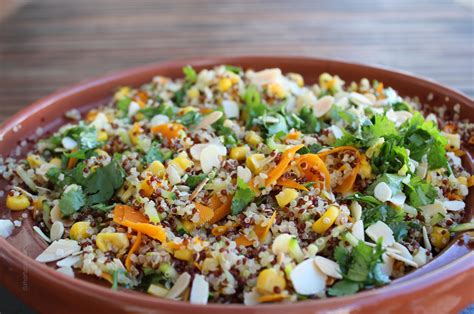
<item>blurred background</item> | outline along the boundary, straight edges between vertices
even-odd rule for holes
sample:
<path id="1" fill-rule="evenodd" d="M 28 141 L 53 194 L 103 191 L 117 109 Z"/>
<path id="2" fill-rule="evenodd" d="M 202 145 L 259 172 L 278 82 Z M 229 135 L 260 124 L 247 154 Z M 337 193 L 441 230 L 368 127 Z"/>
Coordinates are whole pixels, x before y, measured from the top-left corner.
<path id="1" fill-rule="evenodd" d="M 184 0 L 0 0 L 0 122 L 37 99 L 65 86 L 108 73 L 145 64 L 186 57 L 248 54 L 299 55 L 340 59 L 386 66 L 427 77 L 474 97 L 474 0 L 402 0 L 284 1 L 280 0 L 264 1 L 235 0 L 231 1 L 207 0 L 198 1 Z M 27 308 L 0 287 L 0 313 L 30 313 Z"/>

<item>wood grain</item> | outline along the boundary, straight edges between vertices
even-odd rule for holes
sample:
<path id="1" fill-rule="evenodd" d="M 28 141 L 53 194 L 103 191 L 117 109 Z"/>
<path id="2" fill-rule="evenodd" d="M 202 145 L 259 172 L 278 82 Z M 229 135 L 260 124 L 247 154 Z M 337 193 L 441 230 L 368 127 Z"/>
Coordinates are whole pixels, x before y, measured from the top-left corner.
<path id="1" fill-rule="evenodd" d="M 200 1 L 182 0 L 175 1 L 136 0 L 132 1 L 116 0 L 37 0 L 29 3 L 0 24 L 0 122 L 31 102 L 57 89 L 92 77 L 135 66 L 177 58 L 213 55 L 270 54 L 302 55 L 342 59 L 387 66 L 428 77 L 474 96 L 473 58 L 474 54 L 472 8 L 448 0 L 326 1 L 255 1 L 239 0 L 229 1 L 207 0 Z"/>

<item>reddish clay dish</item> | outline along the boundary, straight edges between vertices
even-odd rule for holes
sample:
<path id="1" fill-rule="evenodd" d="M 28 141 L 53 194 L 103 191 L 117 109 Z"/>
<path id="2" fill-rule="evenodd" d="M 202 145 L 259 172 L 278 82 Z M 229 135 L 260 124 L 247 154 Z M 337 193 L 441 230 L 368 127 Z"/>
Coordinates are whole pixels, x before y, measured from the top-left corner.
<path id="1" fill-rule="evenodd" d="M 323 311 L 332 309 L 357 311 L 384 308 L 388 313 L 405 309 L 414 310 L 421 307 L 429 312 L 437 311 L 450 312 L 461 309 L 472 301 L 472 294 L 460 287 L 472 281 L 473 254 L 468 248 L 472 234 L 466 233 L 454 240 L 455 244 L 446 249 L 433 261 L 406 276 L 395 281 L 387 287 L 375 289 L 347 297 L 301 302 L 296 304 L 263 305 L 247 307 L 235 305 L 209 305 L 201 307 L 154 298 L 124 290 L 117 292 L 82 281 L 70 279 L 40 265 L 32 260 L 46 247 L 31 230 L 31 221 L 24 219 L 22 228 L 16 228 L 13 236 L 6 240 L 0 239 L 4 253 L 0 262 L 13 272 L 2 275 L 1 280 L 17 294 L 38 310 L 48 309 L 58 311 L 63 308 L 71 308 L 71 303 L 79 311 L 95 308 L 118 310 L 122 312 L 152 309 L 162 312 L 179 312 L 193 307 L 207 311 L 212 310 L 221 311 L 227 309 L 234 311 L 250 312 L 283 311 L 314 312 L 315 308 Z M 198 70 L 220 64 L 229 64 L 256 69 L 279 67 L 285 72 L 294 72 L 303 74 L 305 81 L 311 83 L 322 71 L 339 75 L 347 81 L 358 80 L 364 77 L 381 81 L 397 90 L 403 96 L 418 96 L 421 102 L 433 107 L 444 105 L 448 107 L 459 104 L 461 117 L 472 120 L 473 110 L 472 99 L 432 83 L 390 71 L 333 61 L 298 58 L 249 58 L 226 58 L 211 60 L 187 60 L 134 70 L 81 85 L 49 97 L 11 119 L 0 131 L 3 141 L 1 152 L 4 157 L 16 149 L 16 143 L 26 138 L 36 138 L 36 128 L 51 130 L 61 125 L 64 112 L 75 107 L 82 111 L 106 101 L 114 87 L 126 85 L 137 86 L 148 81 L 156 75 L 179 77 L 183 65 L 190 64 Z M 47 296 L 47 291 L 58 296 L 54 305 L 41 303 L 41 293 Z M 472 194 L 466 199 L 467 207 L 465 221 L 471 221 Z M 472 171 L 471 157 L 467 155 L 463 163 L 468 171 Z M 82 304 L 77 296 L 90 296 L 90 303 Z M 26 264 L 22 254 L 29 256 Z M 119 300 L 113 303 L 105 301 L 112 299 Z M 3 208 L 0 217 L 4 217 Z M 17 280 L 22 277 L 23 282 Z"/>

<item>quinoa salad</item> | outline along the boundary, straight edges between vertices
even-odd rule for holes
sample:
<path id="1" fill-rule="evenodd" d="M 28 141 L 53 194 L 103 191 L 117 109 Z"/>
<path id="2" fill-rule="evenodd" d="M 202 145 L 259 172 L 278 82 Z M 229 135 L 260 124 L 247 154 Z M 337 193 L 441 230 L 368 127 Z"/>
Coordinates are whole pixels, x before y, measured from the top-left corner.
<path id="1" fill-rule="evenodd" d="M 465 219 L 465 200 L 474 179 L 461 163 L 466 147 L 474 144 L 473 125 L 459 118 L 459 108 L 448 118 L 444 108 L 429 114 L 417 99 L 401 98 L 394 89 L 378 81 L 345 82 L 337 75 L 314 73 L 317 83 L 308 86 L 299 73 L 284 73 L 278 68 L 256 71 L 223 65 L 197 72 L 190 65 L 183 68 L 183 78 L 175 79 L 159 76 L 138 88 L 119 86 L 110 102 L 84 113 L 74 110 L 66 114 L 70 122 L 37 142 L 25 159 L 7 157 L 0 159 L 0 170 L 8 185 L 4 194 L 7 210 L 21 212 L 17 219 L 0 219 L 0 236 L 7 238 L 21 226 L 21 219 L 33 217 L 33 228 L 47 248 L 35 259 L 70 277 L 80 273 L 97 277 L 114 290 L 133 289 L 158 297 L 200 304 L 215 303 L 242 303 L 248 305 L 273 302 L 292 302 L 348 295 L 384 285 L 426 264 L 445 248 L 455 234 L 474 228 L 474 223 Z"/>

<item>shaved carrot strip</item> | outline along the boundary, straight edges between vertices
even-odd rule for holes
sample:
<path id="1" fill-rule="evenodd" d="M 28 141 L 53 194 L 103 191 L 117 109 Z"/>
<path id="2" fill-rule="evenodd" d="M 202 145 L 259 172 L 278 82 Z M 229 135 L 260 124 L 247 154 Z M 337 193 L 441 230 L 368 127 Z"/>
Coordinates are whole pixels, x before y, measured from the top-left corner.
<path id="1" fill-rule="evenodd" d="M 128 253 L 126 259 L 125 264 L 127 271 L 130 271 L 132 264 L 131 257 L 135 251 L 139 248 L 140 244 L 141 244 L 142 234 L 143 233 L 139 232 L 138 231 L 136 239 L 134 243 Z"/>
<path id="2" fill-rule="evenodd" d="M 296 152 L 304 146 L 305 145 L 301 144 L 292 147 L 286 150 L 282 153 L 282 156 L 280 161 L 275 168 L 274 168 L 268 173 L 268 177 L 265 182 L 265 186 L 269 186 L 277 181 L 284 173 L 290 163 L 294 158 Z"/>
<path id="3" fill-rule="evenodd" d="M 308 191 L 308 189 L 303 185 L 298 183 L 298 182 L 282 177 L 281 178 L 277 180 L 277 185 L 278 185 L 289 188 L 293 188 L 301 190 Z"/>
<path id="4" fill-rule="evenodd" d="M 265 226 L 261 225 L 257 225 L 254 230 L 258 237 L 260 241 L 263 241 L 266 237 L 269 231 L 275 220 L 276 216 L 276 212 L 275 210 L 269 220 Z"/>
<path id="5" fill-rule="evenodd" d="M 229 229 L 237 227 L 240 224 L 236 223 L 235 224 L 229 225 L 217 226 L 211 229 L 211 233 L 215 236 L 219 236 L 224 234 L 228 232 Z"/>
<path id="6" fill-rule="evenodd" d="M 355 153 L 356 159 L 356 166 L 352 168 L 351 172 L 346 178 L 343 183 L 335 187 L 334 191 L 341 193 L 345 193 L 351 191 L 355 181 L 358 173 L 360 169 L 361 161 L 361 157 L 359 152 L 357 148 L 350 146 L 341 146 L 321 152 L 317 154 L 323 161 L 329 155 L 339 152 L 344 151 L 351 151 Z"/>
<path id="7" fill-rule="evenodd" d="M 253 241 L 250 241 L 247 237 L 243 235 L 239 235 L 235 240 L 236 244 L 240 246 L 245 246 L 245 247 L 249 246 L 253 244 Z"/>
<path id="8" fill-rule="evenodd" d="M 111 275 L 108 273 L 102 272 L 101 277 L 106 280 L 110 283 L 112 284 L 113 283 L 113 279 L 112 275 Z"/>
<path id="9" fill-rule="evenodd" d="M 289 133 L 286 137 L 286 140 L 295 140 L 299 138 L 300 138 L 301 134 L 301 132 L 297 131 Z"/>
<path id="10" fill-rule="evenodd" d="M 232 201 L 233 196 L 231 195 L 227 195 L 226 201 L 214 210 L 213 217 L 209 220 L 209 224 L 213 224 L 219 221 L 228 215 L 230 212 Z"/>
<path id="11" fill-rule="evenodd" d="M 123 226 L 128 227 L 136 231 L 144 234 L 163 243 L 166 241 L 166 232 L 162 226 L 150 224 L 147 219 L 143 214 L 129 206 L 125 205 L 116 205 L 114 212 L 114 222 L 118 224 Z"/>
<path id="12" fill-rule="evenodd" d="M 202 226 L 203 225 L 214 217 L 214 213 L 213 209 L 207 206 L 194 202 L 194 204 L 199 213 L 199 220 L 197 223 L 198 226 Z"/>
<path id="13" fill-rule="evenodd" d="M 179 137 L 180 131 L 184 130 L 185 128 L 182 124 L 176 123 L 164 123 L 166 124 L 161 124 L 153 127 L 151 128 L 151 132 L 155 133 L 159 133 L 164 137 L 170 140 Z"/>
<path id="14" fill-rule="evenodd" d="M 321 182 L 321 173 L 324 178 L 324 185 L 319 188 L 325 187 L 328 192 L 330 189 L 330 175 L 322 159 L 318 155 L 314 154 L 307 154 L 300 156 L 296 162 L 299 170 L 309 182 Z M 314 171 L 319 171 L 319 175 L 317 172 Z"/>

